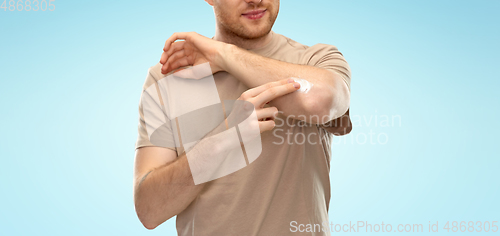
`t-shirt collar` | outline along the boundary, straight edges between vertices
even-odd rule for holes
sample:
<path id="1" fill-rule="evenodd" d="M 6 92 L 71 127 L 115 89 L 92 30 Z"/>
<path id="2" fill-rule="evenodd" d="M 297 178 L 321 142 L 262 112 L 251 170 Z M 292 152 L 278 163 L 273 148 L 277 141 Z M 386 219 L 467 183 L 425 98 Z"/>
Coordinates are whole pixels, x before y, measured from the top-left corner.
<path id="1" fill-rule="evenodd" d="M 279 39 L 274 32 L 274 31 L 271 30 L 270 32 L 271 36 L 271 40 L 265 45 L 261 47 L 248 50 L 250 51 L 260 55 L 266 55 L 270 53 L 276 46 L 278 42 L 278 38 Z"/>

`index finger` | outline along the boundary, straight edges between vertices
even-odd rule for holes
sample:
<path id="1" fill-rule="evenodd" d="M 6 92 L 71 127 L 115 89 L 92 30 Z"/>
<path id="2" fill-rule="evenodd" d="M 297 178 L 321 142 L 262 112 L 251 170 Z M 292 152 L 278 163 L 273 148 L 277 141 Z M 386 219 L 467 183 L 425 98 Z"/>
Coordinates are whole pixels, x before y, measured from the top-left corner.
<path id="1" fill-rule="evenodd" d="M 294 82 L 294 80 L 292 79 L 283 79 L 281 80 L 267 83 L 251 89 L 245 92 L 247 96 L 248 95 L 251 98 L 255 97 L 263 92 L 269 88 L 281 85 Z"/>
<path id="2" fill-rule="evenodd" d="M 163 51 L 167 52 L 166 51 L 168 50 L 172 43 L 180 39 L 186 39 L 188 34 L 187 32 L 176 32 L 166 40 L 165 45 Z"/>
<path id="3" fill-rule="evenodd" d="M 268 102 L 269 102 L 274 99 L 293 92 L 299 89 L 300 88 L 300 84 L 296 82 L 292 82 L 294 83 L 288 83 L 268 88 L 254 98 L 255 103 L 253 104 L 257 107 L 261 107 Z"/>

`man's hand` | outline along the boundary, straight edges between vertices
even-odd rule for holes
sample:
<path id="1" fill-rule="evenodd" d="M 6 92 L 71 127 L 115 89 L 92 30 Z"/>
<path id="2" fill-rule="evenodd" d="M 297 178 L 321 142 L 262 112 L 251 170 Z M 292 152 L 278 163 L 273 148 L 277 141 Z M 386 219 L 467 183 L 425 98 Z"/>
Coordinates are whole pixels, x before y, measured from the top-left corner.
<path id="1" fill-rule="evenodd" d="M 163 66 L 161 70 L 164 75 L 181 67 L 188 66 L 193 66 L 208 62 L 210 65 L 213 73 L 224 70 L 222 68 L 222 60 L 220 55 L 228 44 L 211 39 L 194 32 L 178 32 L 180 33 L 175 33 L 166 41 L 160 61 Z M 184 40 L 182 41 L 176 41 L 178 40 Z"/>
<path id="2" fill-rule="evenodd" d="M 274 119 L 278 113 L 278 109 L 275 107 L 265 107 L 269 102 L 277 98 L 296 91 L 300 88 L 300 84 L 291 79 L 285 79 L 280 81 L 267 83 L 258 87 L 250 89 L 242 93 L 238 100 L 245 101 L 253 104 L 255 108 L 256 113 L 258 121 L 258 126 L 260 130 L 260 133 L 271 130 L 275 127 L 275 123 Z M 235 113 L 240 113 L 244 114 L 246 112 L 239 112 L 238 109 L 246 109 L 244 108 L 234 108 Z M 229 115 L 228 119 L 230 119 L 233 113 Z M 233 121 L 233 123 L 239 123 L 239 121 Z M 244 115 L 243 118 L 247 118 Z"/>

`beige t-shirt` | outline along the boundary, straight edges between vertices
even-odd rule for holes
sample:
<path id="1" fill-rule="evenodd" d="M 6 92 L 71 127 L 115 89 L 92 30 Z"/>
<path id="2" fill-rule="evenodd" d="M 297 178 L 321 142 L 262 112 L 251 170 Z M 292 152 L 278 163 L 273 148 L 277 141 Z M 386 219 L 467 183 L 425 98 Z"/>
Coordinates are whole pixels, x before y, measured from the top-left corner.
<path id="1" fill-rule="evenodd" d="M 280 115 L 277 119 L 275 129 L 262 133 L 262 153 L 255 161 L 246 167 L 224 177 L 208 182 L 197 198 L 182 212 L 177 217 L 177 230 L 179 235 L 302 235 L 330 235 L 316 227 L 314 232 L 293 232 L 299 224 L 329 224 L 328 211 L 330 196 L 330 187 L 329 176 L 332 133 L 328 132 L 328 127 L 309 124 Z M 350 88 L 351 75 L 349 65 L 335 46 L 323 44 L 319 44 L 309 47 L 296 42 L 284 36 L 271 31 L 272 39 L 266 46 L 250 51 L 266 57 L 290 63 L 315 66 L 339 73 Z M 214 77 L 220 100 L 236 100 L 248 87 L 226 72 L 217 72 Z M 141 105 L 140 108 L 139 134 L 136 147 L 154 146 L 148 138 Z M 150 68 L 144 86 L 144 90 L 164 77 L 160 71 L 162 65 L 158 64 Z M 180 155 L 184 151 L 169 146 Z M 167 127 L 167 133 L 172 131 Z"/>

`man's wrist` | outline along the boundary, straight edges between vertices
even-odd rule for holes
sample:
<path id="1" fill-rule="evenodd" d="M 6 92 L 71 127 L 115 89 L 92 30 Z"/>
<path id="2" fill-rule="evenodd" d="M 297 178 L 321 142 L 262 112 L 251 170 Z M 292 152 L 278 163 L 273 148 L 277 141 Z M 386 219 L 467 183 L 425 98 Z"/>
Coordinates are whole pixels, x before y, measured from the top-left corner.
<path id="1" fill-rule="evenodd" d="M 234 55 L 238 48 L 238 47 L 232 44 L 224 43 L 221 50 L 219 52 L 219 66 L 222 71 L 227 71 L 228 73 L 231 67 L 231 64 L 234 60 Z"/>

